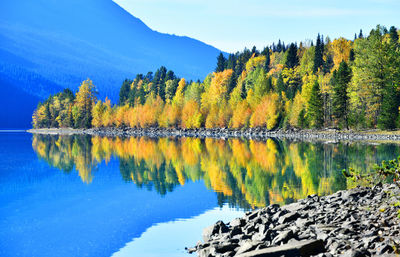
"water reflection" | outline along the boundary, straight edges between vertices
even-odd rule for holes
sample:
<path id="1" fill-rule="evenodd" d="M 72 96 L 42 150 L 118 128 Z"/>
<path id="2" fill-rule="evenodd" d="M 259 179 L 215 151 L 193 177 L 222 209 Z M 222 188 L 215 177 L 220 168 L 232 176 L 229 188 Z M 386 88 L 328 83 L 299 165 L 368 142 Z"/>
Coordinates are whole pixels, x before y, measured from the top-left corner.
<path id="1" fill-rule="evenodd" d="M 311 194 L 329 194 L 346 187 L 346 181 L 341 172 L 342 168 L 371 169 L 373 164 L 380 160 L 393 158 L 399 154 L 399 146 L 392 144 L 371 145 L 358 143 L 327 144 L 268 139 L 263 141 L 231 139 L 165 138 L 154 139 L 142 138 L 116 138 L 81 136 L 64 136 L 34 135 L 32 145 L 38 156 L 66 173 L 76 170 L 84 183 L 91 183 L 95 176 L 97 166 L 102 162 L 108 163 L 112 157 L 118 157 L 121 176 L 123 180 L 151 190 L 156 190 L 159 194 L 164 195 L 189 181 L 203 180 L 207 187 L 217 192 L 219 205 L 227 203 L 231 206 L 246 208 L 262 207 L 274 203 L 288 203 Z"/>

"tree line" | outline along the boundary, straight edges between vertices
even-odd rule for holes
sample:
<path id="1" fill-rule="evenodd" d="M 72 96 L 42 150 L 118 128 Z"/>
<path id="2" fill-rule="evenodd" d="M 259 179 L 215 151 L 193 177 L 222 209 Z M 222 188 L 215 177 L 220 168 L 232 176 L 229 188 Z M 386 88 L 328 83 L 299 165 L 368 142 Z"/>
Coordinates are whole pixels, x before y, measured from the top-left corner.
<path id="1" fill-rule="evenodd" d="M 227 56 L 221 53 L 217 58 L 216 69 L 202 81 L 187 81 L 161 66 L 155 73 L 138 74 L 134 80 L 126 79 L 120 89 L 119 103 L 113 106 L 109 99 L 101 100 L 97 99 L 95 86 L 89 79 L 83 82 L 76 94 L 67 89 L 39 104 L 33 115 L 33 124 L 34 128 L 51 127 L 73 127 L 78 128 L 101 127 L 155 127 L 207 128 L 224 127 L 235 128 L 264 127 L 268 129 L 285 128 L 315 128 L 332 127 L 342 129 L 352 128 L 357 129 L 369 128 L 392 129 L 400 127 L 399 113 L 400 99 L 400 53 L 399 30 L 393 26 L 388 29 L 379 25 L 366 36 L 361 32 L 351 40 L 341 38 L 331 40 L 320 35 L 313 41 L 285 44 L 280 42 L 267 47 L 260 51 L 255 47 L 238 52 Z"/>

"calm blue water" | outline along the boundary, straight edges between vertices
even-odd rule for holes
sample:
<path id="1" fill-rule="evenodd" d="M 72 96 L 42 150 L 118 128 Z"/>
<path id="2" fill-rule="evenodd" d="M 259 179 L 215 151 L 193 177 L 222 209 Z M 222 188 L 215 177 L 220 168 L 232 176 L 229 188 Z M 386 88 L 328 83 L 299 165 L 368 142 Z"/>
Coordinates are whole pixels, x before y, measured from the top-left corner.
<path id="1" fill-rule="evenodd" d="M 400 153 L 399 144 L 336 143 L 311 143 L 295 141 L 270 139 L 263 141 L 241 140 L 196 139 L 96 138 L 81 136 L 33 136 L 27 133 L 0 132 L 0 256 L 54 256 L 63 257 L 86 256 L 96 257 L 107 256 L 123 257 L 188 256 L 183 247 L 195 245 L 200 239 L 203 228 L 220 220 L 229 221 L 236 217 L 242 216 L 244 211 L 274 203 L 288 203 L 315 193 L 322 195 L 349 187 L 340 170 L 350 167 L 363 170 L 370 169 L 374 163 L 397 157 Z"/>
<path id="2" fill-rule="evenodd" d="M 163 197 L 155 191 L 137 188 L 134 184 L 124 182 L 121 178 L 118 159 L 112 158 L 108 164 L 103 163 L 99 165 L 91 184 L 84 183 L 75 171 L 67 174 L 48 165 L 44 160 L 39 160 L 32 148 L 31 135 L 26 133 L 0 133 L 0 256 L 125 256 L 185 256 L 184 247 L 192 245 L 201 239 L 201 230 L 219 219 L 228 220 L 243 214 L 229 207 L 219 208 L 216 194 L 206 188 L 201 181 L 188 183 Z"/>

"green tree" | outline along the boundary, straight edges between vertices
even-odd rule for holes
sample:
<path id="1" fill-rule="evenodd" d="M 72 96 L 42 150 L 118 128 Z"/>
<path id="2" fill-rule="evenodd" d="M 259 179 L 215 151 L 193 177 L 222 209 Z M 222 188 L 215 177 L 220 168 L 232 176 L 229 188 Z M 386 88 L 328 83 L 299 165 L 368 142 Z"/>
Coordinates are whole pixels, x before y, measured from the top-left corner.
<path id="1" fill-rule="evenodd" d="M 87 128 L 91 127 L 92 117 L 92 107 L 96 99 L 96 92 L 95 87 L 90 79 L 86 79 L 88 80 L 83 81 L 80 87 L 78 92 L 76 94 L 75 102 L 74 119 L 75 127 L 80 128 Z"/>
<path id="2" fill-rule="evenodd" d="M 280 74 L 277 81 L 276 87 L 277 93 L 279 93 L 281 96 L 282 92 L 286 92 L 286 84 L 284 82 L 282 74 Z"/>
<path id="3" fill-rule="evenodd" d="M 227 69 L 231 69 L 234 70 L 236 65 L 236 58 L 234 54 L 230 54 L 227 61 Z"/>
<path id="4" fill-rule="evenodd" d="M 263 51 L 260 53 L 266 57 L 265 62 L 263 68 L 266 74 L 267 73 L 268 73 L 270 69 L 269 67 L 270 65 L 270 49 L 267 47 L 265 47 Z"/>
<path id="5" fill-rule="evenodd" d="M 318 34 L 315 48 L 314 63 L 314 72 L 317 72 L 319 68 L 323 65 L 323 57 L 324 47 L 322 42 L 321 39 L 320 35 Z"/>
<path id="6" fill-rule="evenodd" d="M 392 41 L 397 44 L 399 40 L 399 35 L 397 31 L 396 27 L 392 26 L 391 27 L 389 30 L 389 34 Z"/>
<path id="7" fill-rule="evenodd" d="M 333 104 L 333 113 L 336 119 L 338 120 L 339 124 L 343 124 L 348 129 L 348 94 L 347 92 L 348 86 L 351 80 L 351 70 L 345 61 L 342 61 L 339 66 L 338 70 L 333 72 L 333 94 L 332 98 Z"/>
<path id="8" fill-rule="evenodd" d="M 166 85 L 165 84 L 167 76 L 167 68 L 163 66 L 161 66 L 156 72 L 152 81 L 153 85 L 153 86 L 151 89 L 155 96 L 156 95 L 160 96 L 163 101 L 165 101 L 165 93 L 166 95 L 165 89 Z M 171 76 L 171 74 L 168 75 Z"/>
<path id="9" fill-rule="evenodd" d="M 299 64 L 299 60 L 297 54 L 297 45 L 293 43 L 291 43 L 287 52 L 286 60 L 285 61 L 285 65 L 289 68 L 293 68 Z"/>
<path id="10" fill-rule="evenodd" d="M 242 99 L 246 99 L 247 95 L 247 92 L 245 83 L 242 83 L 241 86 L 241 91 L 240 95 Z"/>
<path id="11" fill-rule="evenodd" d="M 383 94 L 383 99 L 381 107 L 381 112 L 378 119 L 378 127 L 381 129 L 394 129 L 396 126 L 396 122 L 398 117 L 398 113 L 399 99 L 398 92 L 389 87 L 386 87 Z"/>
<path id="12" fill-rule="evenodd" d="M 253 46 L 251 53 L 252 57 L 254 54 L 254 57 L 257 57 L 259 55 L 259 51 L 257 50 L 256 46 Z"/>
<path id="13" fill-rule="evenodd" d="M 267 93 L 269 92 L 273 89 L 272 82 L 272 77 L 270 76 L 267 77 L 266 85 L 266 89 Z"/>
<path id="14" fill-rule="evenodd" d="M 171 80 L 167 80 L 165 84 L 166 86 L 166 90 L 165 88 L 166 93 L 165 95 L 166 101 L 172 101 L 172 99 L 174 96 L 178 87 L 178 83 L 180 81 L 177 79 L 173 79 Z"/>
<path id="15" fill-rule="evenodd" d="M 388 73 L 389 80 L 385 86 L 383 92 L 383 98 L 382 102 L 381 111 L 378 121 L 378 127 L 382 129 L 393 129 L 396 127 L 396 123 L 399 113 L 398 114 L 399 106 L 399 91 L 398 91 L 400 84 L 400 69 L 398 65 L 400 65 L 400 55 L 399 38 L 396 27 L 392 26 L 389 31 L 389 35 L 390 39 L 386 41 L 387 46 L 386 47 L 389 57 L 391 63 L 394 64 L 393 69 L 389 70 Z"/>
<path id="16" fill-rule="evenodd" d="M 120 105 L 124 105 L 128 99 L 129 97 L 130 88 L 133 81 L 128 79 L 125 79 L 120 89 L 119 96 L 119 103 Z"/>
<path id="17" fill-rule="evenodd" d="M 369 33 L 371 34 L 366 38 L 357 40 L 354 47 L 356 55 L 353 68 L 353 77 L 351 85 L 349 89 L 350 93 L 350 101 L 352 108 L 352 112 L 356 114 L 355 118 L 357 119 L 356 123 L 360 120 L 365 119 L 367 127 L 374 127 L 380 123 L 379 127 L 384 128 L 389 128 L 394 126 L 387 123 L 389 117 L 397 117 L 397 110 L 394 112 L 394 107 L 398 108 L 398 102 L 393 94 L 397 91 L 400 84 L 400 57 L 398 44 L 391 39 L 390 35 L 386 34 L 386 29 L 379 25 Z M 384 117 L 378 117 L 383 113 Z"/>
<path id="18" fill-rule="evenodd" d="M 323 102 L 322 95 L 320 91 L 320 87 L 318 82 L 316 80 L 312 88 L 310 97 L 308 105 L 308 115 L 311 121 L 311 126 L 317 128 L 321 128 L 323 125 L 324 120 L 323 119 L 324 115 L 323 108 Z"/>
<path id="19" fill-rule="evenodd" d="M 127 102 L 129 105 L 129 106 L 133 107 L 135 104 L 136 97 L 137 85 L 136 86 L 134 82 L 131 86 L 130 90 L 129 91 Z"/>
<path id="20" fill-rule="evenodd" d="M 352 62 L 355 60 L 355 53 L 353 47 L 350 51 L 349 56 L 349 61 Z"/>
<path id="21" fill-rule="evenodd" d="M 43 126 L 46 127 L 50 127 L 52 122 L 52 120 L 50 108 L 50 100 L 52 96 L 51 95 L 48 101 L 46 101 L 45 106 L 44 117 L 43 122 Z"/>
<path id="22" fill-rule="evenodd" d="M 218 55 L 217 60 L 217 66 L 215 70 L 216 72 L 220 72 L 224 70 L 225 70 L 226 66 L 226 59 L 223 54 L 222 52 Z"/>

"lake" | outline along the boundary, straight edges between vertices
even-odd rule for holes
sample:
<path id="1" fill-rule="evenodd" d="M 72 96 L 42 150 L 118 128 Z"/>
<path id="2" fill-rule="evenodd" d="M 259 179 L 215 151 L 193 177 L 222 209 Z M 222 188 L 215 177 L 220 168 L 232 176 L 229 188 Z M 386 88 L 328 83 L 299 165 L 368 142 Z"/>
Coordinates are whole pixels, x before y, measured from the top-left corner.
<path id="1" fill-rule="evenodd" d="M 392 143 L 377 144 L 355 142 L 339 143 L 316 143 L 288 140 L 269 139 L 261 141 L 235 139 L 161 138 L 157 139 L 141 138 L 115 138 L 83 136 L 56 136 L 3 132 L 0 137 L 0 256 L 97 256 L 190 256 L 184 252 L 184 246 L 191 246 L 201 239 L 202 229 L 220 220 L 227 221 L 243 215 L 245 211 L 275 203 L 282 204 L 289 203 L 312 194 L 326 195 L 348 187 L 341 169 L 352 167 L 359 170 L 371 169 L 374 163 L 397 157 L 400 153 L 400 145 Z"/>

